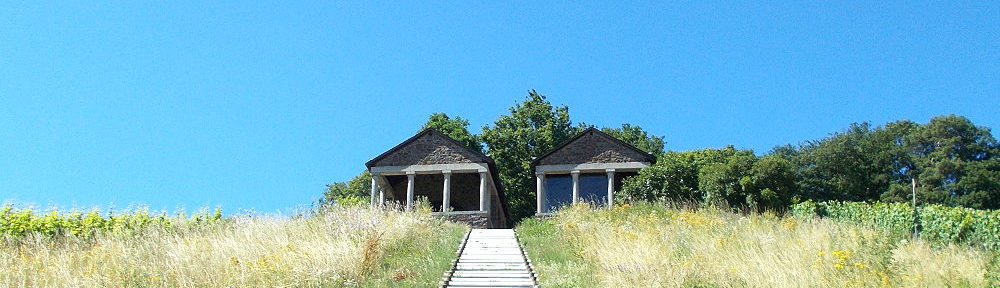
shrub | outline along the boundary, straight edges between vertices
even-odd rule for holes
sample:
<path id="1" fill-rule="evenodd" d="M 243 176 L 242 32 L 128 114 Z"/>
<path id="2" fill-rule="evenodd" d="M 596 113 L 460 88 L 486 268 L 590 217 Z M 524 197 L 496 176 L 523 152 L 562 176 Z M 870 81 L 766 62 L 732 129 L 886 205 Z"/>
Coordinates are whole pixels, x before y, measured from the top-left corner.
<path id="1" fill-rule="evenodd" d="M 33 234 L 48 236 L 70 235 L 80 237 L 91 237 L 98 233 L 127 234 L 135 233 L 149 227 L 171 228 L 213 224 L 224 220 L 219 207 L 212 212 L 207 209 L 202 209 L 194 214 L 187 216 L 182 212 L 172 216 L 168 215 L 164 212 L 157 214 L 151 214 L 145 209 L 138 209 L 130 212 L 118 213 L 109 210 L 105 216 L 95 209 L 86 213 L 76 210 L 72 210 L 67 213 L 61 213 L 56 209 L 52 209 L 43 214 L 36 214 L 35 210 L 31 208 L 15 209 L 9 205 L 5 205 L 0 211 L 0 236 L 8 238 L 18 238 Z"/>
<path id="2" fill-rule="evenodd" d="M 940 243 L 964 243 L 993 250 L 1000 249 L 1000 210 L 982 210 L 960 207 L 950 207 L 935 204 L 918 207 L 918 213 L 920 237 L 929 240 Z M 912 209 L 909 203 L 897 203 L 877 202 L 873 203 L 832 201 L 816 203 L 810 200 L 791 206 L 792 215 L 798 218 L 808 218 L 818 216 L 844 221 L 864 224 L 887 230 L 896 235 L 906 235 L 912 232 L 914 220 Z"/>

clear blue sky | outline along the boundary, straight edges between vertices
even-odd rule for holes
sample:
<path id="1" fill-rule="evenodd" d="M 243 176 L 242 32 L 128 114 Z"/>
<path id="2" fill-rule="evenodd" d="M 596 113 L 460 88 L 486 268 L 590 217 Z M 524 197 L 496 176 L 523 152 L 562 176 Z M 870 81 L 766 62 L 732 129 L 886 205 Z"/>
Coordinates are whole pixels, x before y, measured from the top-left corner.
<path id="1" fill-rule="evenodd" d="M 148 205 L 157 210 L 221 205 L 228 213 L 248 209 L 272 213 L 306 205 L 320 196 L 327 183 L 347 180 L 364 169 L 363 163 L 415 133 L 431 112 L 443 112 L 468 119 L 476 133 L 535 88 L 554 103 L 568 105 L 573 121 L 611 127 L 627 122 L 666 137 L 668 150 L 686 150 L 733 145 L 763 153 L 773 146 L 821 138 L 854 122 L 867 121 L 880 125 L 900 118 L 924 122 L 934 116 L 953 113 L 966 116 L 979 125 L 1000 128 L 1000 2 L 923 2 L 807 4 L 727 3 L 618 3 L 608 4 L 550 3 L 399 3 L 331 4 L 282 1 L 278 4 L 165 1 L 95 4 L 85 0 L 0 4 L 0 202 L 69 207 Z"/>

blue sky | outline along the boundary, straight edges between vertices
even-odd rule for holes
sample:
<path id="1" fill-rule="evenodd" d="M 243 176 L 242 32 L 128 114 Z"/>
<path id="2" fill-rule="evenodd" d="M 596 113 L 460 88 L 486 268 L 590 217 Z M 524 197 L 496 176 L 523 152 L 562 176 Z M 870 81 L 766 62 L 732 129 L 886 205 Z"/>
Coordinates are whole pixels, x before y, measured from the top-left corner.
<path id="1" fill-rule="evenodd" d="M 774 146 L 821 138 L 854 122 L 869 121 L 877 125 L 904 118 L 924 123 L 933 116 L 952 113 L 966 116 L 979 126 L 1000 127 L 1000 2 L 797 3 L 712 3 L 616 2 L 612 4 L 582 4 L 577 1 L 539 3 L 324 3 L 282 2 L 277 4 L 212 1 L 137 1 L 97 4 L 86 1 L 0 3 L 0 202 L 68 207 L 147 205 L 155 210 L 222 206 L 228 213 L 251 209 L 264 212 L 286 211 L 312 203 L 330 182 L 347 180 L 362 170 L 364 162 L 414 134 L 430 113 L 443 112 L 468 119 L 476 133 L 535 88 L 554 103 L 569 105 L 572 120 L 606 127 L 628 122 L 665 137 L 668 150 L 690 150 L 731 144 L 763 153 Z"/>

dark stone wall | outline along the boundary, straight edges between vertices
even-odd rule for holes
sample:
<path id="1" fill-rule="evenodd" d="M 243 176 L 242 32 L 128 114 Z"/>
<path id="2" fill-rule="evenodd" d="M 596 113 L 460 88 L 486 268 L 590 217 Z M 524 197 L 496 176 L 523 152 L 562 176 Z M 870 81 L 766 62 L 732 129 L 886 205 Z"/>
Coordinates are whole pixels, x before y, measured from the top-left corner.
<path id="1" fill-rule="evenodd" d="M 438 217 L 442 217 L 451 222 L 468 224 L 473 228 L 491 228 L 489 219 L 487 213 L 462 213 L 458 214 L 443 214 L 445 215 L 438 214 Z"/>
<path id="2" fill-rule="evenodd" d="M 647 162 L 642 152 L 636 151 L 630 148 L 605 137 L 592 132 L 588 133 L 539 161 L 539 165 L 577 164 L 592 163 L 612 163 L 635 162 Z"/>
<path id="3" fill-rule="evenodd" d="M 469 151 L 468 148 L 464 147 L 446 139 L 443 135 L 436 133 L 428 133 L 418 138 L 376 162 L 371 167 L 384 166 L 397 166 L 420 165 L 464 163 L 485 163 L 486 161 L 481 156 Z"/>

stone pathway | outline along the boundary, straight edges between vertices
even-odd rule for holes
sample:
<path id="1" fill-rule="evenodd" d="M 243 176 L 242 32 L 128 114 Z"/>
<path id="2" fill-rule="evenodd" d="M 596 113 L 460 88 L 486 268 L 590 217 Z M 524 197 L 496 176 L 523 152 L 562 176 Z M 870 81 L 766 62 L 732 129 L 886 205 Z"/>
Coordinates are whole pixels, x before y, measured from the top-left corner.
<path id="1" fill-rule="evenodd" d="M 472 229 L 463 242 L 458 251 L 459 258 L 453 262 L 451 270 L 445 273 L 441 283 L 441 287 L 537 287 L 536 276 L 530 264 L 512 229 Z"/>

